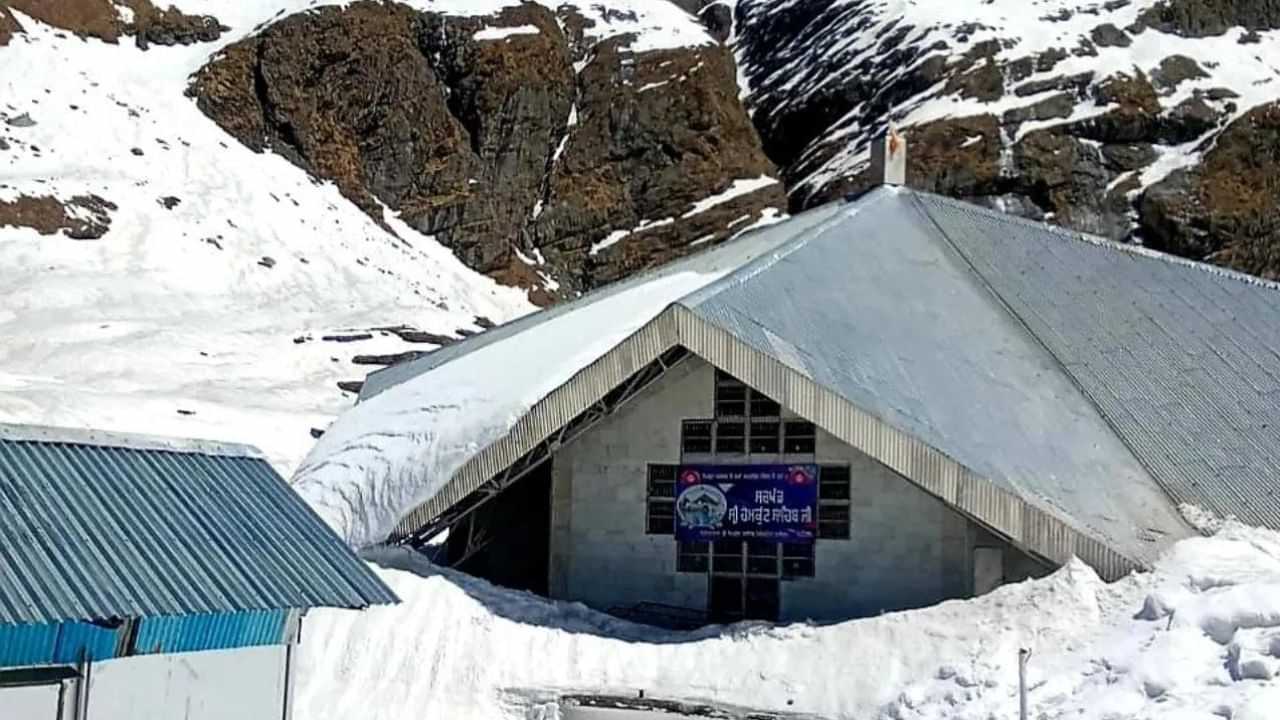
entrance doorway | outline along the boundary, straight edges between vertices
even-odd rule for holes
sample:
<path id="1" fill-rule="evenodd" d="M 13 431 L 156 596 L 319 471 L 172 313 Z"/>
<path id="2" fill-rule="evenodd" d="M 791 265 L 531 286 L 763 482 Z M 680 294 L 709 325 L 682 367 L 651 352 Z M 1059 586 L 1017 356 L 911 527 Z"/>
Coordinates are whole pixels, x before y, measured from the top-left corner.
<path id="1" fill-rule="evenodd" d="M 495 498 L 482 505 L 451 529 L 448 541 L 447 556 L 449 566 L 507 588 L 528 591 L 545 596 L 548 592 L 549 553 L 552 465 L 548 459 Z"/>

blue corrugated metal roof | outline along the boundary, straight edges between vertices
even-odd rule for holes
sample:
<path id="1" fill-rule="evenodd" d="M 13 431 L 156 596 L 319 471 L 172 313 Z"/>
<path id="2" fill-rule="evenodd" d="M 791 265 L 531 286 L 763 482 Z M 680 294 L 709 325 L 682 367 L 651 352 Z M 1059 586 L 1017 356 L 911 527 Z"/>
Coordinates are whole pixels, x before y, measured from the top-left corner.
<path id="1" fill-rule="evenodd" d="M 87 623 L 67 622 L 68 623 L 32 625 L 0 625 L 0 667 L 16 667 L 36 665 L 77 663 L 81 660 L 102 660 L 116 657 L 121 640 L 121 629 L 111 629 Z"/>
<path id="2" fill-rule="evenodd" d="M 66 431 L 0 425 L 0 545 L 0 625 L 333 606 L 354 608 L 397 601 L 392 593 L 280 478 L 263 458 L 246 456 L 242 448 L 97 437 Z"/>
<path id="3" fill-rule="evenodd" d="M 269 610 L 240 613 L 152 618 L 145 618 L 140 621 L 133 649 L 138 654 L 172 653 L 278 644 L 284 642 L 288 610 Z"/>

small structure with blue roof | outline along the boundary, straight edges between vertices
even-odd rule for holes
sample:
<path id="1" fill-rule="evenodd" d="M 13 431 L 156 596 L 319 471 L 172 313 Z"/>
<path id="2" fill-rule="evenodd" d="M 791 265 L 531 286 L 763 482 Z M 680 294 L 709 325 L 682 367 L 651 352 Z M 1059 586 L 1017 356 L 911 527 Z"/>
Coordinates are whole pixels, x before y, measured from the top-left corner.
<path id="1" fill-rule="evenodd" d="M 384 583 L 328 528 L 253 447 L 42 427 L 0 425 L 0 674 L 0 707 L 17 708 L 23 718 L 154 718 L 287 717 L 290 647 L 297 642 L 303 612 L 320 607 L 360 609 L 398 601 Z M 182 657 L 183 672 L 173 672 L 175 654 L 199 653 Z"/>

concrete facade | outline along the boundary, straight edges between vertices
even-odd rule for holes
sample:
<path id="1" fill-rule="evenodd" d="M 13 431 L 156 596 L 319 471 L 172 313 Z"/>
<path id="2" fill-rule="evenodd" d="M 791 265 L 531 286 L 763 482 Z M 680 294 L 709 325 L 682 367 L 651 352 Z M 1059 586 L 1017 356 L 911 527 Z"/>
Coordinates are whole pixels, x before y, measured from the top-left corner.
<path id="1" fill-rule="evenodd" d="M 780 620 L 832 621 L 933 604 L 946 599 L 971 596 L 975 590 L 975 548 L 998 548 L 1004 562 L 993 565 L 991 552 L 983 552 L 978 584 L 984 590 L 994 583 L 1039 574 L 1045 568 L 886 467 L 819 429 L 813 455 L 736 455 L 731 459 L 706 455 L 681 456 L 681 421 L 713 418 L 715 368 L 693 357 L 672 370 L 637 398 L 557 452 L 553 459 L 549 586 L 551 597 L 578 600 L 602 610 L 648 602 L 699 609 L 708 607 L 708 574 L 676 572 L 676 542 L 672 536 L 646 534 L 647 465 L 688 462 L 811 463 L 849 466 L 851 478 L 850 539 L 817 539 L 815 549 L 815 577 L 782 581 L 780 588 Z"/>

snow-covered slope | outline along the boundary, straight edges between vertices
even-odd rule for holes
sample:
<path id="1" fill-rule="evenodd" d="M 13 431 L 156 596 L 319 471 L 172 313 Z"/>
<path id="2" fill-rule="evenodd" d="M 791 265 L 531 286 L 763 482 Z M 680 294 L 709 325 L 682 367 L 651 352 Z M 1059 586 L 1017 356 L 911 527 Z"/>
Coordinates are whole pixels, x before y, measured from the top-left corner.
<path id="1" fill-rule="evenodd" d="M 322 428 L 353 399 L 335 383 L 362 378 L 370 366 L 351 364 L 352 357 L 431 349 L 377 328 L 405 326 L 446 337 L 531 311 L 523 292 L 504 287 L 468 269 L 444 248 L 387 213 L 382 228 L 337 192 L 277 155 L 252 153 L 202 114 L 185 94 L 190 76 L 220 50 L 273 19 L 333 2 L 180 0 L 173 4 L 188 14 L 211 14 L 229 28 L 217 42 L 139 50 L 131 41 L 111 44 L 45 25 L 13 10 L 22 31 L 0 50 L 0 201 L 24 226 L 0 226 L 0 421 L 98 427 L 112 430 L 204 437 L 256 443 L 287 473 L 313 442 L 309 428 Z M 615 0 L 583 5 L 593 40 L 634 32 L 636 48 L 652 49 L 713 42 L 691 17 L 667 3 Z M 98 197 L 109 224 L 99 239 L 78 241 L 59 233 L 41 235 L 22 204 L 43 203 L 75 220 L 87 214 L 72 198 Z M 517 4 L 517 0 L 416 0 L 409 5 L 425 10 L 483 16 Z"/>
<path id="2" fill-rule="evenodd" d="M 1183 541 L 1152 571 L 1106 586 L 1084 565 L 1075 562 L 1048 578 L 1005 587 L 981 598 L 828 626 L 737 626 L 682 635 L 629 624 L 573 604 L 550 602 L 430 566 L 407 554 L 380 556 L 380 573 L 405 603 L 360 614 L 328 610 L 309 614 L 304 626 L 295 714 L 301 720 L 414 717 L 487 720 L 553 717 L 557 694 L 582 692 L 697 700 L 772 711 L 811 713 L 827 718 L 915 720 L 982 720 L 1017 717 L 1017 658 L 1020 647 L 1033 649 L 1029 675 L 1032 718 L 1106 720 L 1274 719 L 1280 698 L 1280 534 L 1231 525 L 1214 537 Z"/>
<path id="3" fill-rule="evenodd" d="M 783 167 L 794 206 L 806 206 L 865 187 L 869 141 L 893 122 L 908 128 L 910 181 L 915 187 L 978 200 L 1006 210 L 1117 239 L 1136 239 L 1198 260 L 1249 237 L 1268 247 L 1275 242 L 1275 227 L 1264 220 L 1280 207 L 1273 183 L 1256 199 L 1230 189 L 1231 177 L 1249 176 L 1245 184 L 1262 187 L 1275 170 L 1270 116 L 1247 114 L 1280 100 L 1280 7 L 1270 2 L 1207 2 L 1203 0 L 954 0 L 737 0 L 734 41 L 749 108 L 772 159 Z M 1164 192 L 1188 199 L 1185 207 L 1145 194 L 1182 168 L 1205 176 L 1171 180 Z M 1265 258 L 1222 258 L 1222 262 L 1253 274 L 1272 274 L 1277 269 Z M 1241 130 L 1228 138 L 1237 147 L 1256 137 L 1257 146 L 1240 152 L 1251 160 L 1240 164 L 1220 141 L 1231 126 Z M 1259 210 L 1244 221 L 1239 206 Z"/>

